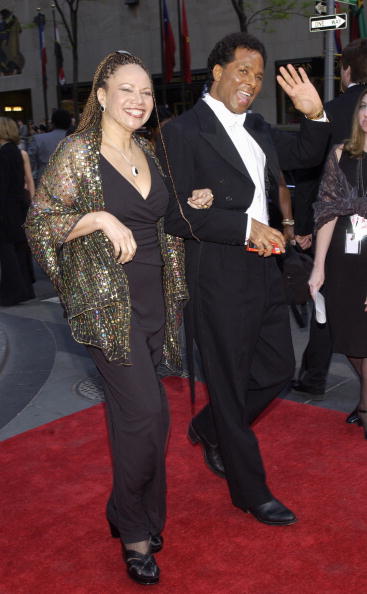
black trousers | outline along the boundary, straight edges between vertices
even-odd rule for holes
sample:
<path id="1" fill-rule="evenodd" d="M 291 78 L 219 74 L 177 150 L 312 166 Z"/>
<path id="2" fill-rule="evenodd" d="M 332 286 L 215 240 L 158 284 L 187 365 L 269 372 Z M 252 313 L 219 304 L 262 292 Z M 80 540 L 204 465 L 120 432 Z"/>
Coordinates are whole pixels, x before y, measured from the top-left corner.
<path id="1" fill-rule="evenodd" d="M 220 254 L 213 258 L 213 248 L 207 244 L 203 250 L 199 267 L 197 291 L 195 297 L 195 333 L 210 396 L 210 403 L 193 420 L 194 425 L 212 444 L 218 444 L 223 458 L 227 479 L 233 504 L 243 509 L 264 503 L 272 497 L 266 483 L 265 473 L 256 437 L 250 426 L 252 422 L 281 391 L 292 378 L 294 367 L 294 356 L 290 330 L 288 309 L 286 305 L 282 278 L 274 256 L 266 259 L 252 253 L 234 251 L 230 246 L 223 246 Z"/>
<path id="2" fill-rule="evenodd" d="M 333 352 L 333 347 L 329 324 L 318 324 L 315 317 L 315 308 L 313 307 L 310 324 L 309 337 L 308 343 L 302 357 L 301 367 L 299 371 L 298 378 L 306 386 L 318 389 L 322 392 L 325 390 L 327 378 Z"/>
<path id="3" fill-rule="evenodd" d="M 107 361 L 100 349 L 87 347 L 90 354 L 102 376 L 104 384 L 109 435 L 113 467 L 113 487 L 107 506 L 107 517 L 119 529 L 122 541 L 126 544 L 146 540 L 152 534 L 159 534 L 163 529 L 166 513 L 166 491 L 165 454 L 169 423 L 169 413 L 166 397 L 156 371 L 162 356 L 164 333 L 164 310 L 160 266 L 134 264 L 134 267 L 127 267 L 133 310 L 130 339 L 131 345 L 132 366 L 126 366 Z"/>

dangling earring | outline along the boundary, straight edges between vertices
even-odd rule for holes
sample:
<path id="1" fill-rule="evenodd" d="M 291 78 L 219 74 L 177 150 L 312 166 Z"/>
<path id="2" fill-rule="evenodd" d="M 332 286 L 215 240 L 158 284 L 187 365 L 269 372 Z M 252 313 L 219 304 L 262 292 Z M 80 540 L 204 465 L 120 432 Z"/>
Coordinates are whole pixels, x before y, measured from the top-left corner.
<path id="1" fill-rule="evenodd" d="M 105 106 L 101 104 L 100 105 L 100 110 L 101 112 L 105 112 Z"/>

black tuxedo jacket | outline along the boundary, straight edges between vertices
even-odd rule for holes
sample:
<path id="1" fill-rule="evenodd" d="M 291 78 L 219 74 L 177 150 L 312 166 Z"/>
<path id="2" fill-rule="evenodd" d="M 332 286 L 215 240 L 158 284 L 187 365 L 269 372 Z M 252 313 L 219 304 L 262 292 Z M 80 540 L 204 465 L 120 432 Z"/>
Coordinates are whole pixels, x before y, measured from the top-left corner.
<path id="1" fill-rule="evenodd" d="M 199 100 L 195 107 L 167 123 L 162 130 L 168 158 L 169 169 L 174 182 L 174 189 L 168 175 L 167 180 L 170 187 L 170 202 L 166 217 L 166 232 L 184 238 L 243 247 L 247 220 L 245 212 L 252 202 L 254 191 L 254 185 L 244 164 L 226 131 L 212 110 L 203 100 Z M 245 121 L 245 127 L 260 146 L 266 155 L 265 179 L 268 192 L 274 191 L 278 192 L 278 182 L 280 169 L 292 169 L 317 165 L 324 156 L 329 134 L 330 124 L 310 121 L 303 117 L 300 133 L 296 134 L 275 130 L 258 114 L 248 114 Z M 196 210 L 187 205 L 187 199 L 194 189 L 211 188 L 215 198 L 212 208 L 205 210 Z M 162 165 L 166 163 L 165 153 L 161 145 L 158 152 Z M 181 206 L 182 214 L 178 206 L 176 194 Z"/>

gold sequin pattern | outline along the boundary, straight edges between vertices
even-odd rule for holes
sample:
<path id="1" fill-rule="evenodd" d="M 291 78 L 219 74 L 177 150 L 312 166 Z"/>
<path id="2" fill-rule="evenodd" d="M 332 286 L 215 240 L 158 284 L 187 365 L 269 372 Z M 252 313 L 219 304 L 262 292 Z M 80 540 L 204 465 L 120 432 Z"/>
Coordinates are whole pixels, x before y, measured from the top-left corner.
<path id="1" fill-rule="evenodd" d="M 128 282 L 123 266 L 115 261 L 112 244 L 101 230 L 63 243 L 73 228 L 84 215 L 90 212 L 104 210 L 101 175 L 99 170 L 101 131 L 93 128 L 67 137 L 59 144 L 43 175 L 34 200 L 29 210 L 25 226 L 27 237 L 34 256 L 53 283 L 65 308 L 72 335 L 76 341 L 101 348 L 108 360 L 118 360 L 124 364 L 131 364 L 130 351 L 130 334 L 131 307 Z M 158 234 L 164 266 L 163 271 L 163 281 L 166 309 L 166 330 L 162 364 L 176 372 L 181 372 L 182 365 L 178 334 L 184 301 L 188 298 L 184 277 L 184 249 L 182 240 L 165 234 L 162 219 L 158 223 Z M 136 143 L 157 162 L 150 146 L 143 138 L 135 137 Z"/>

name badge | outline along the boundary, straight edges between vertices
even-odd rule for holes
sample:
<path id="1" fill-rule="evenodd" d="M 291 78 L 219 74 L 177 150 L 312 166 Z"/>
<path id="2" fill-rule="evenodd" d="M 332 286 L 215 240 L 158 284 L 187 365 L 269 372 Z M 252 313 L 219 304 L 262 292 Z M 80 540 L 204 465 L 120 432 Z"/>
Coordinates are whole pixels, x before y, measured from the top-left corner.
<path id="1" fill-rule="evenodd" d="M 345 248 L 345 253 L 348 254 L 360 254 L 361 242 L 360 240 L 356 239 L 355 235 L 352 233 L 348 233 L 347 231 L 346 235 Z"/>

